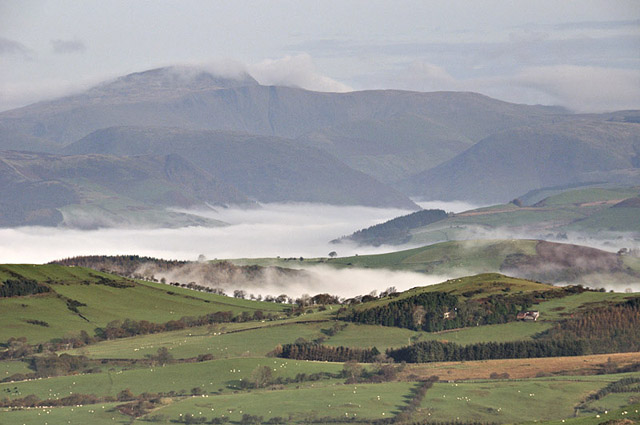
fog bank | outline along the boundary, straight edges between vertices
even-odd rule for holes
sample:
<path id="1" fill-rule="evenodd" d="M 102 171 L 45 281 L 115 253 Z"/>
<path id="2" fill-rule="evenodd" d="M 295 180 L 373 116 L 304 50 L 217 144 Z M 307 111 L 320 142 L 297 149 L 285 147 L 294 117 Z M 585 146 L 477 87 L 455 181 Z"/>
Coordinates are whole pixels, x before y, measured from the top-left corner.
<path id="1" fill-rule="evenodd" d="M 227 222 L 229 226 L 216 228 L 190 227 L 171 229 L 130 228 L 125 229 L 113 228 L 92 230 L 40 227 L 26 227 L 0 230 L 0 263 L 43 263 L 62 258 L 83 255 L 113 255 L 134 254 L 168 259 L 195 260 L 201 253 L 210 259 L 220 258 L 273 257 L 321 257 L 335 250 L 341 256 L 394 251 L 397 247 L 358 247 L 348 244 L 332 245 L 329 240 L 410 212 L 404 210 L 349 206 L 335 206 L 315 204 L 265 204 L 262 209 L 246 210 L 232 208 L 226 209 L 188 212 Z"/>
<path id="2" fill-rule="evenodd" d="M 290 272 L 271 267 L 265 268 L 258 273 L 248 275 L 236 270 L 226 273 L 207 263 L 189 263 L 167 271 L 153 270 L 152 266 L 141 267 L 140 272 L 146 275 L 153 274 L 156 279 L 165 279 L 167 283 L 176 282 L 187 284 L 192 282 L 202 286 L 223 289 L 229 296 L 237 289 L 244 290 L 247 295 L 277 296 L 283 294 L 295 299 L 304 294 L 315 295 L 321 293 L 327 293 L 347 298 L 371 293 L 373 291 L 381 292 L 390 287 L 395 287 L 399 292 L 418 286 L 426 286 L 442 282 L 450 278 L 466 275 L 462 271 L 451 276 L 427 275 L 413 272 L 393 271 L 382 269 L 364 269 L 358 268 L 338 269 L 324 265 L 308 265 L 292 264 L 288 266 L 296 271 Z"/>

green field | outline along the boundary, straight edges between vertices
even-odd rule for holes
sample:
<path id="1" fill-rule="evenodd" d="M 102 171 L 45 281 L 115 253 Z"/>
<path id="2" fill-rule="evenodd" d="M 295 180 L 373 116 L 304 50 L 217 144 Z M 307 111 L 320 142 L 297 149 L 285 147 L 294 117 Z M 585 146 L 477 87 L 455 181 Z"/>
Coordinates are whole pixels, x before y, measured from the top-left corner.
<path id="1" fill-rule="evenodd" d="M 243 330 L 234 324 L 221 324 L 208 327 L 199 327 L 176 331 L 126 338 L 110 341 L 105 341 L 82 348 L 69 351 L 70 354 L 83 354 L 93 358 L 143 358 L 147 355 L 155 354 L 160 347 L 166 347 L 176 359 L 195 357 L 200 354 L 210 354 L 217 358 L 223 358 L 265 356 L 279 344 L 292 343 L 298 338 L 312 340 L 322 335 L 320 328 L 328 327 L 326 323 L 319 323 L 273 325 L 258 327 L 248 330 Z"/>
<path id="2" fill-rule="evenodd" d="M 535 234 L 552 235 L 575 231 L 590 235 L 596 238 L 607 238 L 607 232 L 632 232 L 636 233 L 640 231 L 640 215 L 638 211 L 640 187 L 604 187 L 574 188 L 542 190 L 523 196 L 521 207 L 511 203 L 480 208 L 455 214 L 445 219 L 423 226 L 403 228 L 409 235 L 408 240 L 394 235 L 368 235 L 379 244 L 395 245 L 399 244 L 424 245 L 448 241 L 475 239 L 481 238 L 483 234 L 490 234 L 496 230 L 504 230 L 513 231 L 517 234 Z M 629 199 L 628 204 L 624 207 L 615 205 Z"/>
<path id="3" fill-rule="evenodd" d="M 73 393 L 116 396 L 119 392 L 128 388 L 137 395 L 151 390 L 155 392 L 167 392 L 174 391 L 178 393 L 190 394 L 193 387 L 200 387 L 205 394 L 221 392 L 230 392 L 244 379 L 250 379 L 253 369 L 265 365 L 272 367 L 274 377 L 294 378 L 298 373 L 339 372 L 343 365 L 334 363 L 300 361 L 259 357 L 261 358 L 239 358 L 215 360 L 206 362 L 169 364 L 164 366 L 139 368 L 105 373 L 85 374 L 55 377 L 37 380 L 4 383 L 0 383 L 0 394 L 6 395 L 10 398 L 19 398 L 33 393 L 41 399 L 60 398 Z"/>
<path id="4" fill-rule="evenodd" d="M 0 282 L 15 275 L 47 284 L 52 292 L 26 297 L 0 298 L 0 308 L 3 314 L 3 325 L 0 329 L 0 342 L 12 337 L 26 337 L 30 343 L 44 342 L 54 338 L 78 333 L 83 330 L 92 335 L 96 327 L 103 327 L 115 320 L 133 319 L 161 323 L 187 316 L 199 316 L 218 311 L 230 311 L 236 315 L 244 311 L 252 313 L 257 310 L 279 314 L 286 307 L 281 304 L 253 301 L 194 291 L 188 289 L 143 281 L 133 281 L 83 268 L 54 265 L 37 266 L 25 265 L 0 266 Z M 97 276 L 105 277 L 129 286 L 122 288 L 98 284 Z M 67 306 L 68 298 L 87 305 L 77 307 L 79 313 L 72 312 Z M 27 320 L 38 320 L 46 324 L 28 324 Z"/>
<path id="5" fill-rule="evenodd" d="M 239 395 L 226 395 L 203 398 L 189 398 L 160 409 L 156 413 L 166 415 L 169 419 L 177 418 L 181 413 L 194 412 L 198 416 L 203 416 L 208 418 L 225 416 L 230 417 L 232 421 L 239 421 L 243 414 L 263 416 L 265 421 L 273 417 L 287 418 L 285 423 L 304 423 L 311 418 L 318 417 L 375 419 L 393 416 L 406 401 L 405 397 L 409 395 L 414 383 L 397 382 L 385 384 L 357 384 L 353 385 L 333 384 L 326 387 L 314 388 L 309 385 L 303 388 L 295 388 L 278 391 L 255 391 Z"/>
<path id="6" fill-rule="evenodd" d="M 96 405 L 76 406 L 48 408 L 37 408 L 18 410 L 0 409 L 0 423 L 5 424 L 44 425 L 64 424 L 79 425 L 84 425 L 131 424 L 131 418 L 116 411 L 115 406 L 120 403 L 102 403 Z"/>
<path id="7" fill-rule="evenodd" d="M 208 421 L 225 416 L 233 424 L 242 424 L 244 415 L 262 416 L 263 422 L 279 417 L 283 423 L 339 423 L 346 420 L 368 421 L 393 418 L 406 408 L 419 384 L 416 373 L 429 375 L 429 367 L 437 368 L 440 364 L 402 366 L 384 382 L 345 383 L 344 364 L 268 357 L 277 346 L 298 341 L 320 340 L 329 347 L 376 348 L 382 352 L 428 339 L 465 344 L 530 340 L 570 314 L 609 302 L 619 302 L 637 294 L 589 292 L 566 296 L 534 305 L 542 313 L 539 321 L 477 326 L 434 333 L 335 321 L 339 306 L 298 310 L 296 314 L 285 314 L 286 305 L 231 298 L 150 282 L 132 281 L 76 267 L 13 265 L 0 267 L 0 282 L 19 276 L 50 286 L 52 293 L 0 298 L 1 338 L 25 336 L 33 344 L 86 330 L 91 336 L 95 328 L 123 318 L 161 322 L 218 311 L 275 313 L 278 318 L 214 324 L 94 342 L 75 349 L 62 348 L 57 354 L 88 357 L 88 367 L 54 376 L 0 383 L 0 400 L 11 403 L 30 395 L 43 399 L 57 400 L 73 395 L 95 395 L 105 402 L 83 406 L 12 409 L 0 409 L 0 424 L 114 424 L 177 423 L 190 414 Z M 484 365 L 482 361 L 445 364 L 440 367 L 439 377 L 451 375 L 447 367 L 463 379 L 438 382 L 429 390 L 417 409 L 410 414 L 412 420 L 507 423 L 569 419 L 587 395 L 625 376 L 640 377 L 640 372 L 609 375 L 535 377 L 535 371 L 521 379 L 470 380 L 489 377 L 492 371 L 510 370 L 507 365 L 495 365 L 479 374 L 466 372 Z M 423 288 L 415 288 L 400 295 L 360 304 L 356 308 L 374 307 L 425 292 L 442 291 L 459 296 L 461 301 L 508 293 L 512 295 L 555 290 L 551 285 L 491 273 L 459 278 Z M 429 247 L 386 255 L 329 260 L 335 267 L 352 267 L 355 260 L 362 267 L 421 267 L 435 255 Z M 120 413 L 112 398 L 127 389 L 136 397 L 144 393 L 161 393 L 151 412 L 135 418 Z M 578 413 L 589 421 L 595 411 L 612 410 L 632 404 L 637 393 L 615 393 L 588 404 L 588 411 Z M 1 360 L 0 378 L 33 373 L 27 361 Z M 530 254 L 536 241 L 511 241 L 508 249 Z M 264 387 L 252 388 L 257 373 L 266 369 L 270 375 Z M 165 347 L 172 358 L 164 364 L 149 360 Z M 493 257 L 503 252 L 491 241 L 476 253 L 479 257 L 486 248 Z M 382 370 L 384 363 L 363 365 L 366 374 Z M 460 247 L 453 245 L 446 247 L 452 259 Z M 69 299 L 77 301 L 78 313 L 68 308 Z M 50 355 L 46 351 L 27 355 L 27 359 Z M 318 259 L 302 261 L 312 266 L 326 261 Z M 211 354 L 212 360 L 198 361 L 196 357 Z M 105 283 L 104 279 L 127 286 L 121 288 Z M 575 365 L 566 370 L 587 370 Z M 460 257 L 469 264 L 477 260 Z"/>
<path id="8" fill-rule="evenodd" d="M 512 423 L 537 420 L 541 421 L 571 417 L 574 413 L 574 406 L 595 389 L 606 386 L 605 382 L 533 379 L 524 381 L 506 382 L 493 381 L 481 382 L 437 383 L 427 394 L 421 406 L 422 410 L 420 416 L 434 421 L 487 422 Z"/>

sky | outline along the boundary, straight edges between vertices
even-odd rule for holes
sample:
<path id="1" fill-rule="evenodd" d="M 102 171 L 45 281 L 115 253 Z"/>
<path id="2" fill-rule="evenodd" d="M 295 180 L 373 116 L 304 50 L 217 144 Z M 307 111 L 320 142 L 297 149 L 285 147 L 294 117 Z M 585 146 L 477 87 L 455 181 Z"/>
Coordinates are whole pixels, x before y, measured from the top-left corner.
<path id="1" fill-rule="evenodd" d="M 640 108 L 640 2 L 636 0 L 546 0 L 470 1 L 466 0 L 320 1 L 193 1 L 0 0 L 0 111 L 79 91 L 121 75 L 169 65 L 198 65 L 212 69 L 223 66 L 243 67 L 262 84 L 291 85 L 319 91 L 346 91 L 370 89 L 441 90 L 473 91 L 511 102 L 559 105 L 581 113 Z"/>

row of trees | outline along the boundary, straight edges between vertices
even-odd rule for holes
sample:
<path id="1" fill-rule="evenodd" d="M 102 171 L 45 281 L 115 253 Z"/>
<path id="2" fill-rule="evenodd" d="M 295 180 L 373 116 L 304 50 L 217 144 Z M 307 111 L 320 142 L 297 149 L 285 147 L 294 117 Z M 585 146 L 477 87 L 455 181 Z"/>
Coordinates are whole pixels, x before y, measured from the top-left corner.
<path id="1" fill-rule="evenodd" d="M 274 356 L 285 358 L 303 360 L 313 360 L 322 361 L 341 362 L 354 361 L 368 363 L 374 362 L 376 358 L 380 353 L 375 347 L 368 349 L 353 348 L 340 346 L 335 347 L 312 343 L 295 343 L 291 344 L 278 345 L 273 352 Z"/>
<path id="2" fill-rule="evenodd" d="M 583 340 L 539 340 L 537 341 L 521 341 L 497 343 L 498 342 L 479 343 L 463 346 L 454 343 L 435 341 L 425 341 L 401 348 L 388 350 L 386 354 L 397 362 L 404 361 L 408 363 L 440 362 L 447 361 L 466 361 L 498 359 L 551 357 L 583 355 L 589 353 L 589 344 Z"/>
<path id="3" fill-rule="evenodd" d="M 627 352 L 640 350 L 640 298 L 634 298 L 627 301 L 613 305 L 589 309 L 583 312 L 576 313 L 571 317 L 561 321 L 552 328 L 541 335 L 541 338 L 550 339 L 583 339 L 588 340 L 593 353 Z"/>
<path id="4" fill-rule="evenodd" d="M 0 297 L 13 297 L 37 294 L 41 293 L 50 292 L 50 287 L 41 284 L 34 280 L 21 277 L 18 278 L 8 279 L 0 284 Z"/>

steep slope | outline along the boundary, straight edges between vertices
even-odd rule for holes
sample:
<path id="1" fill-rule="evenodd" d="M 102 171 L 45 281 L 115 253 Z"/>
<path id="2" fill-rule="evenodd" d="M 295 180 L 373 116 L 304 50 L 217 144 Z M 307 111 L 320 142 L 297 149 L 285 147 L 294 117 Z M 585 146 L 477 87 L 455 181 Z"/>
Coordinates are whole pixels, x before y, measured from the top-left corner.
<path id="1" fill-rule="evenodd" d="M 126 158 L 102 155 L 85 155 L 67 156 L 10 151 L 0 152 L 0 198 L 12 201 L 0 203 L 0 226 L 11 226 L 35 224 L 48 225 L 66 224 L 93 227 L 100 224 L 100 215 L 109 217 L 115 223 L 139 217 L 143 223 L 146 212 L 160 213 L 167 207 L 185 207 L 207 203 L 220 205 L 246 203 L 248 199 L 236 189 L 216 179 L 176 154 L 161 156 L 141 156 Z M 83 211 L 93 211 L 97 217 L 89 218 L 92 223 L 74 222 L 74 212 L 79 213 Z M 203 220 L 198 219 L 194 221 L 187 216 L 171 212 L 178 225 L 183 218 L 192 224 L 205 224 Z"/>
<path id="2" fill-rule="evenodd" d="M 282 304 L 243 300 L 210 293 L 205 293 L 157 283 L 138 281 L 82 267 L 67 267 L 55 264 L 42 265 L 0 265 L 0 289 L 11 288 L 3 291 L 0 297 L 0 308 L 4 325 L 0 331 L 0 340 L 4 342 L 10 337 L 26 337 L 30 343 L 44 342 L 54 338 L 60 338 L 73 332 L 77 335 L 82 330 L 94 335 L 97 327 L 103 327 L 115 320 L 122 321 L 126 319 L 145 320 L 154 323 L 163 323 L 173 320 L 179 320 L 185 316 L 201 316 L 216 312 L 231 312 L 234 316 L 244 311 L 251 313 L 257 310 L 276 313 L 283 310 Z M 30 287 L 38 289 L 29 291 Z"/>
<path id="3" fill-rule="evenodd" d="M 405 180 L 402 185 L 406 192 L 429 199 L 450 200 L 465 200 L 480 203 L 505 202 L 525 192 L 543 187 L 582 182 L 606 181 L 615 182 L 623 178 L 616 174 L 616 170 L 630 170 L 627 177 L 638 180 L 638 175 L 633 170 L 640 168 L 640 125 L 624 123 L 581 121 L 560 123 L 536 127 L 525 127 L 509 130 L 487 137 L 456 157 L 432 169 Z"/>
<path id="4" fill-rule="evenodd" d="M 175 128 L 156 128 L 120 127 L 100 130 L 64 148 L 64 152 L 70 154 L 81 154 L 94 153 L 120 155 L 161 154 L 178 153 L 219 179 L 235 186 L 248 195 L 262 202 L 280 202 L 285 201 L 318 202 L 341 205 L 360 205 L 417 209 L 416 205 L 404 195 L 366 175 L 350 168 L 332 156 L 318 149 L 301 146 L 287 139 L 216 131 L 192 131 Z"/>

